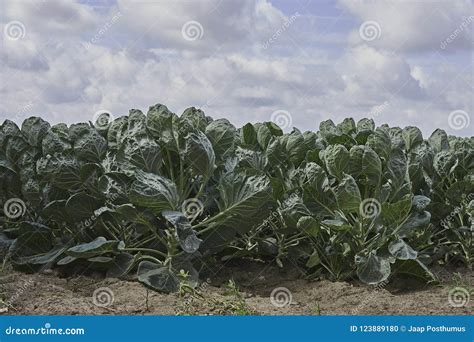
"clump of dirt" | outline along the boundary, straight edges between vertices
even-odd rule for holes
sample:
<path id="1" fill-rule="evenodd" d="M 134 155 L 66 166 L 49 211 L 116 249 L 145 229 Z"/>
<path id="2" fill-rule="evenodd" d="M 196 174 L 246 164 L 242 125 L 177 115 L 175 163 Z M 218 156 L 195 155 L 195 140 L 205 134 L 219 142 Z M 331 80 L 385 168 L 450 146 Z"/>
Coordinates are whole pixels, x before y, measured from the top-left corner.
<path id="1" fill-rule="evenodd" d="M 331 282 L 326 280 L 310 281 L 302 279 L 295 279 L 295 273 L 290 270 L 283 271 L 267 265 L 253 264 L 243 266 L 226 266 L 216 277 L 211 277 L 196 289 L 184 287 L 179 294 L 163 294 L 148 290 L 134 279 L 122 280 L 92 276 L 79 276 L 62 278 L 54 271 L 32 274 L 9 271 L 0 276 L 0 313 L 18 315 L 34 314 L 75 315 L 174 315 L 178 314 L 187 315 L 392 315 L 467 315 L 473 313 L 473 301 L 469 301 L 469 295 L 464 306 L 458 307 L 449 301 L 449 293 L 455 286 L 466 288 L 472 297 L 473 271 L 463 270 L 462 277 L 444 272 L 441 285 L 426 285 L 415 290 L 407 290 L 403 288 L 403 280 L 398 280 L 392 285 L 382 288 L 374 288 L 355 282 Z"/>

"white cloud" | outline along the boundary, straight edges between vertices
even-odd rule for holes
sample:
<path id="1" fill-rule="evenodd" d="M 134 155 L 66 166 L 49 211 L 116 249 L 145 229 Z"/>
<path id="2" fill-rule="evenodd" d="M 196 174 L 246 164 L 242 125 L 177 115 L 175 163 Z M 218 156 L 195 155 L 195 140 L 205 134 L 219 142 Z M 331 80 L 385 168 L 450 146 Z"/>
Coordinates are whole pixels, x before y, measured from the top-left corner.
<path id="1" fill-rule="evenodd" d="M 79 35 L 88 30 L 93 29 L 95 24 L 97 23 L 98 17 L 90 7 L 71 1 L 54 0 L 40 1 L 29 1 L 21 0 L 17 1 L 3 1 L 6 18 L 22 22 L 26 28 L 27 34 L 44 34 L 45 40 L 49 37 L 45 36 L 49 33 L 55 36 L 63 36 Z"/>
<path id="2" fill-rule="evenodd" d="M 375 100 L 393 96 L 400 96 L 415 99 L 422 99 L 425 95 L 417 79 L 412 76 L 409 64 L 400 57 L 395 55 L 380 51 L 366 45 L 362 45 L 350 49 L 347 55 L 342 58 L 338 65 L 348 86 L 345 93 L 356 101 L 367 101 L 371 99 Z"/>
<path id="3" fill-rule="evenodd" d="M 44 5 L 51 12 L 52 24 L 34 17 L 43 10 L 35 9 L 31 2 L 10 5 L 2 23 L 17 18 L 24 21 L 27 31 L 25 39 L 4 42 L 0 78 L 9 82 L 0 82 L 0 119 L 13 118 L 19 121 L 31 115 L 40 115 L 53 122 L 64 121 L 68 123 L 91 120 L 95 112 L 103 109 L 111 111 L 115 117 L 127 114 L 130 108 L 146 109 L 159 101 L 180 114 L 188 106 L 202 106 L 208 115 L 228 118 L 238 126 L 250 121 L 268 121 L 273 111 L 281 109 L 291 112 L 293 124 L 303 129 L 317 129 L 320 121 L 330 118 L 337 122 L 349 116 L 359 119 L 365 116 L 373 116 L 378 124 L 386 122 L 397 126 L 417 125 L 427 134 L 437 127 L 447 128 L 447 116 L 452 110 L 461 109 L 472 113 L 472 76 L 462 69 L 468 66 L 451 55 L 426 55 L 427 47 L 432 47 L 438 36 L 430 29 L 420 34 L 431 36 L 429 45 L 422 43 L 416 32 L 405 47 L 410 51 L 389 52 L 402 38 L 404 30 L 414 30 L 415 16 L 421 13 L 420 5 L 416 5 L 400 32 L 383 42 L 355 42 L 351 44 L 339 39 L 329 48 L 319 46 L 316 42 L 335 35 L 340 38 L 343 34 L 340 26 L 338 32 L 316 33 L 310 15 L 301 15 L 289 30 L 282 33 L 275 44 L 266 49 L 260 47 L 287 19 L 282 11 L 268 1 L 203 1 L 197 6 L 194 2 L 178 1 L 134 2 L 119 0 L 117 4 L 98 12 L 85 4 L 51 1 Z M 187 41 L 181 35 L 181 27 L 188 20 L 198 20 L 204 28 L 203 40 Z M 369 12 L 380 18 L 390 12 L 374 3 L 372 13 L 362 5 L 360 9 L 350 8 L 361 20 L 370 18 Z M 117 13 L 122 14 L 113 24 L 107 25 Z M 383 33 L 393 24 L 383 22 Z M 91 40 L 98 32 L 102 32 L 96 41 Z M 348 27 L 345 33 L 348 37 L 353 27 Z M 448 16 L 458 12 L 449 9 Z"/>
<path id="4" fill-rule="evenodd" d="M 0 57 L 2 64 L 12 68 L 30 70 L 48 70 L 48 65 L 47 61 L 42 54 L 40 54 L 35 43 L 30 40 L 13 40 L 5 39 L 1 50 L 0 51 Z"/>
<path id="5" fill-rule="evenodd" d="M 149 47 L 157 48 L 164 47 L 171 47 L 190 50 L 196 53 L 213 54 L 216 48 L 234 50 L 237 46 L 241 47 L 246 44 L 254 44 L 263 37 L 268 37 L 276 26 L 280 25 L 285 19 L 283 13 L 266 0 L 237 0 L 233 1 L 211 0 L 202 0 L 198 4 L 186 1 L 178 1 L 174 2 L 166 1 L 144 2 L 129 0 L 119 0 L 116 7 L 123 15 L 123 22 L 120 26 L 124 35 L 132 33 L 133 39 L 137 38 Z M 182 37 L 182 28 L 188 21 L 196 21 L 203 27 L 202 38 L 190 42 Z"/>
<path id="6" fill-rule="evenodd" d="M 464 0 L 452 1 L 448 0 L 420 1 L 395 1 L 391 0 L 369 1 L 341 0 L 341 4 L 358 17 L 361 23 L 365 21 L 375 21 L 380 25 L 381 31 L 380 38 L 372 41 L 373 46 L 381 47 L 394 52 L 405 51 L 429 51 L 438 50 L 442 52 L 440 48 L 441 43 L 458 29 L 466 19 L 474 14 L 474 6 L 471 0 Z M 472 44 L 470 34 L 472 27 L 471 21 L 471 28 L 464 29 L 450 45 L 446 51 L 455 51 L 461 49 L 470 49 Z M 351 44 L 358 44 L 364 42 L 359 35 L 359 26 L 350 35 Z"/>

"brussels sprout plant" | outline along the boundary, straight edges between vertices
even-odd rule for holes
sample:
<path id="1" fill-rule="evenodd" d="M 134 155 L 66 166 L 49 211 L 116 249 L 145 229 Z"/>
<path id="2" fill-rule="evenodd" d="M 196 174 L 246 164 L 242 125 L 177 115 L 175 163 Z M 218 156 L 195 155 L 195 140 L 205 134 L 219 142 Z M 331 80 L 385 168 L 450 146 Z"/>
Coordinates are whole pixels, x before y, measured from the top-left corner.
<path id="1" fill-rule="evenodd" d="M 473 240 L 474 216 L 474 138 L 452 137 L 438 129 L 426 140 L 417 127 L 376 127 L 371 119 L 356 121 L 350 118 L 337 125 L 330 120 L 322 122 L 318 132 L 302 132 L 296 129 L 286 134 L 273 122 L 249 124 L 237 129 L 226 119 L 213 120 L 200 109 L 188 108 L 180 117 L 160 104 L 151 107 L 146 115 L 138 109 L 114 120 L 105 112 L 95 122 L 52 125 L 38 117 L 27 118 L 20 127 L 7 119 L 0 128 L 0 245 L 7 246 L 6 258 L 18 269 L 32 271 L 47 267 L 102 271 L 112 277 L 123 277 L 137 271 L 138 281 L 152 289 L 165 292 L 177 291 L 185 273 L 187 283 L 197 285 L 201 270 L 230 259 L 253 258 L 282 265 L 295 264 L 305 275 L 339 280 L 357 278 L 368 284 L 378 284 L 397 274 L 406 274 L 424 281 L 436 280 L 429 269 L 433 264 L 461 263 L 470 268 L 474 260 Z"/>

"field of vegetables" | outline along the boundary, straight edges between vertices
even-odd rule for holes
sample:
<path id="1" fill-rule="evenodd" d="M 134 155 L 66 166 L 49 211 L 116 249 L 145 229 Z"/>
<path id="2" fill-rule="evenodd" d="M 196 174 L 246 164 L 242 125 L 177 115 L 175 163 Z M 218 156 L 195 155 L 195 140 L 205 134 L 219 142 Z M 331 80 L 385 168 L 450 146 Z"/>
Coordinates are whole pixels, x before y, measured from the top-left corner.
<path id="1" fill-rule="evenodd" d="M 293 130 L 286 134 L 273 122 L 249 124 L 237 129 L 227 119 L 212 119 L 199 109 L 189 107 L 180 117 L 158 103 L 145 114 L 133 109 L 128 115 L 114 119 L 103 112 L 95 122 L 51 125 L 37 116 L 26 119 L 20 127 L 7 119 L 0 128 L 0 260 L 20 271 L 66 270 L 68 274 L 100 273 L 112 278 L 124 278 L 133 273 L 141 284 L 152 290 L 169 293 L 195 288 L 219 265 L 251 259 L 278 268 L 292 267 L 298 270 L 296 277 L 334 281 L 358 280 L 369 285 L 386 284 L 396 278 L 408 277 L 422 283 L 437 282 L 432 268 L 452 266 L 471 270 L 474 259 L 474 138 L 449 136 L 439 128 L 426 140 L 417 127 L 376 127 L 371 119 L 321 122 L 317 132 Z"/>

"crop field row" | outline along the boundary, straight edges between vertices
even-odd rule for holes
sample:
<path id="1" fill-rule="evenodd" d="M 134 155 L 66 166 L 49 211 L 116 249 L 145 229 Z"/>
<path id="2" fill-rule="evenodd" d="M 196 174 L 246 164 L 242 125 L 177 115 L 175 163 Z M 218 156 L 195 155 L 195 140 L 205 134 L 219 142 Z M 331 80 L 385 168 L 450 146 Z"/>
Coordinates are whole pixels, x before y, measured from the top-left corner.
<path id="1" fill-rule="evenodd" d="M 286 134 L 274 122 L 250 123 L 238 129 L 225 119 L 213 119 L 192 106 L 179 117 L 162 104 L 151 106 L 146 116 L 139 110 L 131 110 L 129 115 L 112 120 L 108 113 L 101 114 L 96 122 L 52 125 L 38 117 L 27 118 L 20 127 L 7 119 L 0 128 L 0 248 L 3 260 L 26 272 L 59 267 L 76 273 L 94 270 L 119 278 L 137 271 L 138 281 L 148 288 L 165 293 L 199 285 L 201 275 L 224 261 L 250 259 L 280 266 L 295 265 L 305 278 L 337 280 L 358 279 L 367 284 L 384 284 L 396 276 L 408 276 L 421 282 L 436 282 L 436 277 L 429 269 L 450 264 L 471 268 L 474 260 L 474 139 L 449 136 L 439 128 L 426 140 L 417 127 L 376 127 L 371 119 L 354 120 L 349 118 L 337 124 L 330 120 L 321 122 L 318 132 L 293 130 Z"/>

